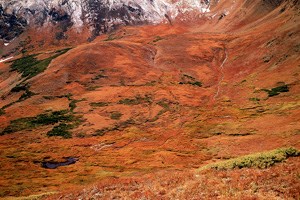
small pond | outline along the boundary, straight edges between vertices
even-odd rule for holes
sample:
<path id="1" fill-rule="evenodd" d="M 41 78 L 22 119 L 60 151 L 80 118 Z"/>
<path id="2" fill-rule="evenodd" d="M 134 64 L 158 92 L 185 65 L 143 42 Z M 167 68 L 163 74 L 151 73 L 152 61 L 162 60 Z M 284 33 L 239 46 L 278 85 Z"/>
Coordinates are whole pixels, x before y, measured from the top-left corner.
<path id="1" fill-rule="evenodd" d="M 43 168 L 50 169 L 55 169 L 62 166 L 66 166 L 74 164 L 79 160 L 78 158 L 70 157 L 67 158 L 66 157 L 64 162 L 61 162 L 49 161 L 45 162 L 47 161 L 41 163 L 41 165 Z"/>

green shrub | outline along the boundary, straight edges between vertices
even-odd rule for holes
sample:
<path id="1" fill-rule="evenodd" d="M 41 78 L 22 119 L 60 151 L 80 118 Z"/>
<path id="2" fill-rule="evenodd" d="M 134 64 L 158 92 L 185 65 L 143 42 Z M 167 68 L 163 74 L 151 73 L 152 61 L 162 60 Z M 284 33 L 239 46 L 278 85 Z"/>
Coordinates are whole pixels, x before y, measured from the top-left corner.
<path id="1" fill-rule="evenodd" d="M 72 113 L 77 106 L 76 105 L 77 100 L 76 102 L 76 100 L 72 100 L 69 104 L 70 111 L 72 111 Z"/>
<path id="2" fill-rule="evenodd" d="M 22 74 L 22 77 L 29 79 L 43 72 L 48 66 L 52 60 L 65 53 L 69 50 L 71 49 L 69 48 L 61 50 L 57 51 L 56 50 L 56 54 L 48 58 L 41 60 L 39 60 L 35 57 L 39 54 L 35 54 L 20 58 L 13 61 L 12 60 L 11 71 L 17 71 Z"/>
<path id="3" fill-rule="evenodd" d="M 58 124 L 60 125 L 55 126 L 52 130 L 47 133 L 48 138 L 49 137 L 58 136 L 62 137 L 66 139 L 68 138 L 72 138 L 72 135 L 70 131 L 73 127 L 73 125 L 62 123 Z"/>
<path id="4" fill-rule="evenodd" d="M 112 112 L 110 118 L 114 120 L 119 120 L 122 116 L 123 114 L 119 112 Z"/>
<path id="5" fill-rule="evenodd" d="M 249 100 L 255 102 L 259 102 L 261 100 L 258 98 L 249 98 Z"/>
<path id="6" fill-rule="evenodd" d="M 236 158 L 225 161 L 220 162 L 207 165 L 199 169 L 201 172 L 201 170 L 210 169 L 223 170 L 232 169 L 239 168 L 237 169 L 255 167 L 263 169 L 272 166 L 276 163 L 281 162 L 285 160 L 290 157 L 300 156 L 300 151 L 294 148 L 290 147 L 291 148 L 282 148 L 267 152 L 253 154 Z"/>
<path id="7" fill-rule="evenodd" d="M 136 105 L 140 104 L 140 103 L 138 99 L 133 99 L 125 98 L 127 99 L 123 99 L 119 101 L 119 104 L 132 105 Z"/>
<path id="8" fill-rule="evenodd" d="M 265 92 L 267 92 L 269 97 L 271 97 L 279 95 L 280 93 L 289 92 L 289 88 L 288 85 L 285 84 L 280 86 L 270 89 L 272 90 L 264 89 Z"/>
<path id="9" fill-rule="evenodd" d="M 162 101 L 157 102 L 157 105 L 161 106 L 163 109 L 159 111 L 157 115 L 153 118 L 148 120 L 150 122 L 154 122 L 159 119 L 159 117 L 170 110 L 169 102 L 165 100 L 160 100 Z"/>
<path id="10" fill-rule="evenodd" d="M 33 96 L 34 95 L 36 94 L 34 93 L 29 90 L 29 86 L 27 84 L 23 85 L 24 84 L 20 84 L 18 85 L 13 88 L 12 88 L 11 92 L 13 93 L 17 93 L 23 91 L 24 91 L 24 92 L 18 100 L 17 102 L 20 102 L 25 100 Z"/>
<path id="11" fill-rule="evenodd" d="M 202 83 L 200 81 L 197 81 L 193 82 L 188 82 L 189 84 L 194 85 L 200 87 L 202 87 Z"/>
<path id="12" fill-rule="evenodd" d="M 94 102 L 90 103 L 90 106 L 95 107 L 104 107 L 109 105 L 109 103 L 105 102 Z"/>
<path id="13" fill-rule="evenodd" d="M 24 94 L 22 94 L 20 98 L 19 98 L 17 102 L 23 101 L 30 98 L 31 97 L 35 95 L 36 94 L 30 91 L 31 90 L 26 90 Z"/>
<path id="14" fill-rule="evenodd" d="M 24 91 L 28 90 L 28 86 L 26 85 L 19 85 L 21 84 L 18 85 L 11 89 L 11 92 L 16 93 L 23 91 Z"/>
<path id="15" fill-rule="evenodd" d="M 77 106 L 76 104 L 79 102 L 84 101 L 87 99 L 73 100 L 75 99 L 71 100 L 71 102 L 69 104 L 70 111 L 73 112 L 74 110 Z M 70 98 L 68 99 L 70 100 Z"/>
<path id="16" fill-rule="evenodd" d="M 117 39 L 121 39 L 124 37 L 122 36 L 117 36 L 114 34 L 110 34 L 107 39 L 103 40 L 104 41 L 112 41 Z"/>
<path id="17" fill-rule="evenodd" d="M 169 102 L 165 100 L 160 100 L 162 101 L 157 102 L 157 104 L 165 109 L 169 109 L 170 108 L 169 103 Z"/>
<path id="18" fill-rule="evenodd" d="M 108 128 L 104 129 L 102 129 L 96 130 L 94 134 L 92 135 L 95 136 L 104 136 L 106 132 L 109 132 L 111 130 Z"/>
<path id="19" fill-rule="evenodd" d="M 163 40 L 163 38 L 159 36 L 155 36 L 157 37 L 153 40 L 153 43 L 155 43 L 161 40 Z"/>
<path id="20" fill-rule="evenodd" d="M 184 84 L 188 84 L 200 87 L 202 87 L 202 82 L 199 81 L 195 78 L 189 75 L 185 74 L 183 74 L 181 78 L 182 80 L 182 81 L 178 83 L 182 85 Z"/>
<path id="21" fill-rule="evenodd" d="M 108 76 L 100 74 L 96 75 L 93 79 L 92 77 L 92 80 L 97 80 L 105 78 L 108 78 Z"/>
<path id="22" fill-rule="evenodd" d="M 88 89 L 86 90 L 90 91 L 94 91 L 102 86 L 90 86 L 86 88 Z"/>
<path id="23" fill-rule="evenodd" d="M 123 99 L 118 102 L 119 104 L 130 105 L 138 105 L 144 103 L 151 103 L 152 101 L 151 97 L 146 95 L 145 97 L 142 97 L 138 95 L 139 96 L 137 96 L 133 99 L 128 99 L 130 98 Z"/>
<path id="24" fill-rule="evenodd" d="M 73 122 L 71 121 L 75 120 L 75 116 L 71 114 L 68 113 L 68 110 L 62 110 L 60 111 L 55 111 L 51 113 L 43 114 L 39 115 L 31 121 L 33 122 L 31 123 L 42 125 L 47 125 L 54 124 L 60 122 Z"/>
<path id="25" fill-rule="evenodd" d="M 36 128 L 42 126 L 49 125 L 53 125 L 60 122 L 69 122 L 74 124 L 78 123 L 79 119 L 80 118 L 73 116 L 75 115 L 70 114 L 68 110 L 64 110 L 60 111 L 55 111 L 50 113 L 42 114 L 39 115 L 35 117 L 22 118 L 11 121 L 10 125 L 4 129 L 0 135 L 8 134 L 23 130 L 27 130 Z"/>
<path id="26" fill-rule="evenodd" d="M 135 124 L 135 121 L 131 119 L 126 120 L 128 121 L 124 121 L 114 125 L 115 126 L 109 127 L 108 127 L 101 129 L 97 130 L 93 135 L 94 136 L 102 136 L 106 134 L 107 132 L 114 131 L 119 131 L 123 130 L 128 127 Z"/>
<path id="27" fill-rule="evenodd" d="M 11 121 L 10 125 L 3 130 L 0 134 L 1 135 L 9 134 L 12 133 L 23 130 L 27 130 L 33 128 L 34 126 L 35 125 L 31 123 L 32 118 L 23 118 L 19 119 Z"/>

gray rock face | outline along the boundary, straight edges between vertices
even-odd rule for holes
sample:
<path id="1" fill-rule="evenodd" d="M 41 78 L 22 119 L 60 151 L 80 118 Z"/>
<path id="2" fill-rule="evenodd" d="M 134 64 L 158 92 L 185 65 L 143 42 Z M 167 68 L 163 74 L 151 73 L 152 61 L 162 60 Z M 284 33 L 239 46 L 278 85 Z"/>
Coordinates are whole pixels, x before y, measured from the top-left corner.
<path id="1" fill-rule="evenodd" d="M 25 28 L 26 25 L 27 27 L 27 22 L 25 18 L 16 16 L 14 13 L 8 13 L 4 12 L 3 8 L 0 4 L 0 38 L 6 41 L 7 41 L 11 40 L 17 36 L 22 33 Z"/>
<path id="2" fill-rule="evenodd" d="M 78 29 L 85 25 L 89 26 L 93 36 L 96 36 L 103 32 L 106 32 L 114 28 L 119 25 L 150 23 L 159 23 L 167 19 L 172 19 L 179 15 L 179 14 L 194 10 L 201 12 L 206 12 L 209 10 L 210 0 L 179 0 L 175 1 L 165 0 L 83 0 L 0 0 L 0 39 L 8 41 L 22 33 L 26 26 L 46 26 L 50 23 L 55 24 L 60 24 L 61 32 L 64 33 L 68 28 L 72 27 Z M 63 34 L 56 37 L 59 38 L 63 38 Z"/>

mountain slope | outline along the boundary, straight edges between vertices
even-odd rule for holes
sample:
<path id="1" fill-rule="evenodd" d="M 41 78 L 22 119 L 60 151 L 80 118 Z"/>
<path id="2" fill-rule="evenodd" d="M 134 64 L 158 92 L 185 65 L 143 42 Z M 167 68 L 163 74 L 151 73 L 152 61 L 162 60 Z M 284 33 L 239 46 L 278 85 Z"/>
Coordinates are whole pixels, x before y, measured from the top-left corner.
<path id="1" fill-rule="evenodd" d="M 24 196 L 47 193 L 49 199 L 104 198 L 133 198 L 168 199 L 173 198 L 190 199 L 201 195 L 206 198 L 238 199 L 242 197 L 267 199 L 284 198 L 299 198 L 299 158 L 288 158 L 285 163 L 277 164 L 266 169 L 231 169 L 223 171 L 210 170 L 199 173 L 194 170 L 209 164 L 256 153 L 291 146 L 300 149 L 299 136 L 299 73 L 299 3 L 295 1 L 256 1 L 237 1 L 222 1 L 210 7 L 211 12 L 206 13 L 188 12 L 169 24 L 134 26 L 123 27 L 109 34 L 97 37 L 92 41 L 65 47 L 63 43 L 49 45 L 45 42 L 43 47 L 30 49 L 6 62 L 0 62 L 1 114 L 0 118 L 1 184 L 1 196 Z M 44 169 L 46 165 L 66 164 L 55 169 Z M 26 34 L 33 37 L 30 29 Z M 60 194 L 52 196 L 52 191 Z M 28 43 L 36 46 L 37 42 Z M 74 162 L 67 162 L 72 157 Z"/>

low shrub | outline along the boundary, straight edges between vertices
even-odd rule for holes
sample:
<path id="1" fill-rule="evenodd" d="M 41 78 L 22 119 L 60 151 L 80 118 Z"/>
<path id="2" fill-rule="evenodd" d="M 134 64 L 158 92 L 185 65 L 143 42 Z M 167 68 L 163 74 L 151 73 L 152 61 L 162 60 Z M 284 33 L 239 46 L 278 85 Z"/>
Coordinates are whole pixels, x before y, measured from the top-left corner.
<path id="1" fill-rule="evenodd" d="M 48 58 L 41 60 L 39 60 L 35 57 L 39 54 L 35 54 L 23 57 L 22 58 L 11 61 L 12 62 L 11 67 L 11 71 L 17 71 L 22 74 L 22 77 L 29 79 L 41 73 L 46 69 L 53 59 L 54 59 L 70 50 L 70 48 L 66 48 L 66 49 L 59 50 L 54 53 L 56 54 Z"/>
<path id="2" fill-rule="evenodd" d="M 72 133 L 68 130 L 71 130 L 73 127 L 73 125 L 64 123 L 60 123 L 59 125 L 55 126 L 52 130 L 47 133 L 47 136 L 50 137 L 57 136 L 62 137 L 66 139 L 68 138 L 72 138 Z"/>
<path id="3" fill-rule="evenodd" d="M 1 135 L 8 134 L 23 130 L 28 130 L 47 125 L 53 125 L 57 123 L 61 123 L 62 122 L 67 123 L 67 122 L 75 124 L 79 122 L 79 118 L 74 116 L 75 115 L 70 114 L 68 110 L 63 110 L 61 111 L 55 111 L 50 113 L 42 114 L 41 114 L 35 117 L 22 118 L 11 121 L 10 125 L 5 128 L 0 134 Z"/>
<path id="4" fill-rule="evenodd" d="M 105 102 L 94 102 L 90 103 L 90 106 L 95 107 L 104 107 L 109 105 L 109 103 Z"/>
<path id="5" fill-rule="evenodd" d="M 254 167 L 262 169 L 267 168 L 272 166 L 276 163 L 282 162 L 283 161 L 290 157 L 300 156 L 300 151 L 294 148 L 290 147 L 291 148 L 282 148 L 267 152 L 253 154 L 240 157 L 231 159 L 224 161 L 207 165 L 199 169 L 200 171 L 203 170 L 208 169 L 225 170 L 239 168 L 237 169 Z"/>
<path id="6" fill-rule="evenodd" d="M 258 98 L 249 98 L 249 100 L 255 102 L 259 102 L 261 100 Z"/>
<path id="7" fill-rule="evenodd" d="M 71 100 L 71 103 L 70 101 L 69 105 L 70 110 L 72 113 L 77 106 L 76 104 L 80 102 L 84 101 L 87 99 L 73 100 L 75 99 Z"/>
<path id="8" fill-rule="evenodd" d="M 288 85 L 285 84 L 280 86 L 270 89 L 272 90 L 264 89 L 265 92 L 267 92 L 269 97 L 271 97 L 279 95 L 281 93 L 289 92 L 289 88 Z"/>
<path id="9" fill-rule="evenodd" d="M 138 95 L 139 96 L 134 97 L 136 98 L 131 99 L 129 98 L 123 99 L 118 102 L 119 104 L 130 105 L 138 105 L 144 103 L 148 103 L 148 104 L 152 102 L 152 101 L 151 97 L 146 95 L 145 97 L 142 97 Z"/>
<path id="10" fill-rule="evenodd" d="M 120 120 L 120 118 L 121 118 L 123 114 L 119 112 L 112 112 L 110 118 L 114 120 Z"/>
<path id="11" fill-rule="evenodd" d="M 159 36 L 156 36 L 154 40 L 153 39 L 153 43 L 155 43 L 161 40 L 163 40 L 163 38 Z"/>
<path id="12" fill-rule="evenodd" d="M 185 74 L 181 77 L 182 81 L 178 83 L 182 85 L 185 84 L 189 84 L 195 86 L 202 87 L 203 84 L 195 78 L 189 75 Z"/>
<path id="13" fill-rule="evenodd" d="M 11 89 L 12 94 L 13 93 L 16 93 L 24 91 L 24 92 L 18 100 L 17 102 L 20 102 L 25 100 L 33 96 L 34 95 L 36 94 L 34 93 L 29 90 L 29 86 L 26 84 L 18 84 L 18 85 Z"/>

